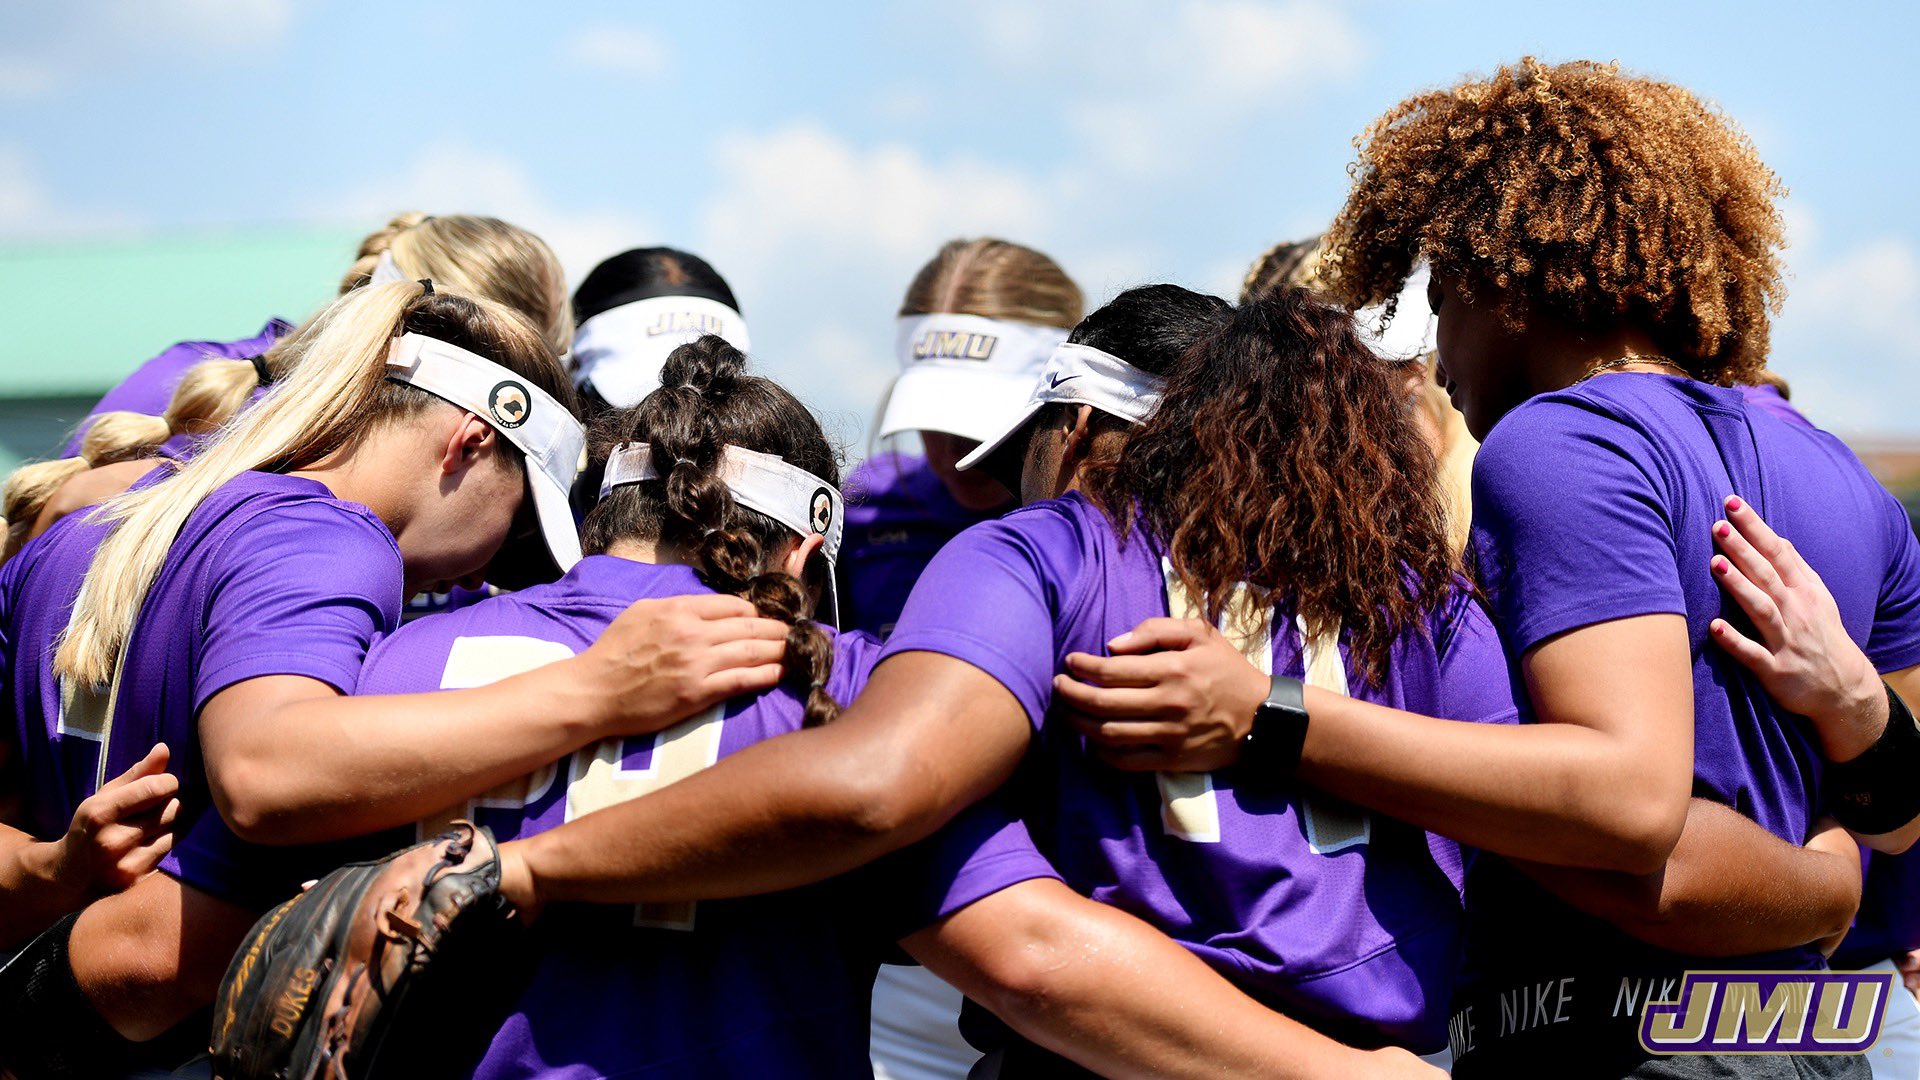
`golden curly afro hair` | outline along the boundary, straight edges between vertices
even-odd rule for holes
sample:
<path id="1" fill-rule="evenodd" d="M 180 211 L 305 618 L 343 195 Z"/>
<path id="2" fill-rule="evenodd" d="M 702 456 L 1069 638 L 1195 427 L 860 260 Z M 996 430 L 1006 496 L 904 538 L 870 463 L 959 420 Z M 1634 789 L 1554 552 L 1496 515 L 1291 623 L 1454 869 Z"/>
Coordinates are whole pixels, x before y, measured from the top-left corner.
<path id="1" fill-rule="evenodd" d="M 1616 66 L 1581 61 L 1548 66 L 1530 56 L 1487 77 L 1411 97 L 1374 122 L 1358 137 L 1353 192 L 1327 235 L 1321 270 L 1326 289 L 1352 308 L 1393 300 L 1419 258 L 1469 291 L 1490 286 L 1512 302 L 1501 305 L 1510 326 L 1523 327 L 1529 312 L 1543 312 L 1581 327 L 1636 322 L 1654 335 L 1670 357 L 1698 378 L 1723 384 L 1751 382 L 1766 365 L 1770 318 L 1782 297 L 1782 223 L 1775 201 L 1785 190 L 1732 119 L 1680 86 L 1622 74 Z"/>

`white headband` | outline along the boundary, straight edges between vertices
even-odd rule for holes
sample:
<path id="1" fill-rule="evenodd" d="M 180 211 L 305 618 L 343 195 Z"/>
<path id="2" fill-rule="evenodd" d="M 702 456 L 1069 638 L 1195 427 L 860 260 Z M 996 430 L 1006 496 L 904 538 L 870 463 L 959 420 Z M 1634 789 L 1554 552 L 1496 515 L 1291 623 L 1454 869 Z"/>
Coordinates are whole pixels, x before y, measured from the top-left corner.
<path id="1" fill-rule="evenodd" d="M 751 347 L 746 325 L 737 311 L 713 299 L 689 296 L 660 296 L 636 301 L 603 311 L 579 324 L 572 345 L 576 384 L 591 382 L 595 391 L 616 409 L 635 405 L 660 384 L 659 372 L 672 350 L 705 334 L 715 334 L 745 353 Z"/>
<path id="2" fill-rule="evenodd" d="M 433 394 L 486 420 L 504 438 L 522 451 L 528 463 L 528 479 L 548 547 L 563 572 L 580 559 L 577 533 L 567 495 L 577 474 L 585 444 L 585 428 L 561 403 L 525 378 L 473 352 L 421 334 L 407 333 L 394 340 L 387 359 L 388 376 Z"/>
<path id="3" fill-rule="evenodd" d="M 371 272 L 369 284 L 373 286 L 410 280 L 399 269 L 390 252 L 383 250 Z"/>
<path id="4" fill-rule="evenodd" d="M 817 534 L 822 537 L 821 551 L 831 570 L 836 567 L 844 532 L 845 510 L 840 490 L 819 477 L 774 455 L 729 445 L 723 449 L 721 476 L 737 502 L 774 519 L 803 539 Z M 616 487 L 661 478 L 663 474 L 656 468 L 649 443 L 623 443 L 613 449 L 606 463 L 600 494 L 602 499 Z M 837 597 L 830 572 L 828 593 L 833 622 L 838 625 Z"/>
<path id="5" fill-rule="evenodd" d="M 1164 378 L 1140 370 L 1107 352 L 1085 345 L 1064 343 L 1056 348 L 1043 366 L 1023 410 L 990 439 L 983 439 L 980 446 L 957 462 L 957 469 L 970 469 L 1007 440 L 1044 406 L 1053 403 L 1084 404 L 1132 423 L 1142 422 L 1159 405 Z"/>

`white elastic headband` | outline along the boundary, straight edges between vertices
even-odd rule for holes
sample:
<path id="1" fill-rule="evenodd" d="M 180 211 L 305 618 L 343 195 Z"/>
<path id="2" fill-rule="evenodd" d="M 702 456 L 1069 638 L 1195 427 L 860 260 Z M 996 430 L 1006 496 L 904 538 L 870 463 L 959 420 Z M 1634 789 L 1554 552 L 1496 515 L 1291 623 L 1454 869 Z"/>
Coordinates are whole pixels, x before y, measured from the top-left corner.
<path id="1" fill-rule="evenodd" d="M 578 471 L 586 441 L 584 427 L 563 405 L 542 389 L 503 366 L 467 350 L 421 334 L 407 333 L 394 340 L 387 359 L 389 377 L 416 386 L 484 419 L 506 440 L 521 450 L 528 462 L 529 480 L 549 548 L 563 571 L 579 560 L 578 539 L 566 498 Z"/>
<path id="2" fill-rule="evenodd" d="M 845 509 L 840 490 L 819 477 L 774 455 L 729 445 L 723 448 L 721 476 L 736 501 L 773 519 L 802 538 L 817 535 L 822 537 L 821 551 L 831 570 L 835 568 L 844 533 Z M 649 443 L 623 443 L 612 449 L 606 464 L 600 492 L 602 499 L 617 487 L 663 477 L 656 467 Z M 833 622 L 838 625 L 837 597 L 830 572 L 828 593 Z"/>
<path id="3" fill-rule="evenodd" d="M 743 352 L 750 351 L 749 333 L 740 313 L 720 302 L 700 296 L 661 296 L 636 301 L 603 311 L 579 324 L 571 346 L 576 384 L 591 382 L 595 391 L 616 409 L 635 405 L 660 384 L 659 373 L 671 351 L 706 334 L 715 334 Z"/>
<path id="4" fill-rule="evenodd" d="M 904 371 L 924 365 L 953 368 L 1010 372 L 1037 370 L 1054 347 L 1064 341 L 1068 332 L 1062 328 L 959 314 L 936 313 L 899 318 L 897 325 L 896 355 Z"/>
<path id="5" fill-rule="evenodd" d="M 382 251 L 370 275 L 369 284 L 374 286 L 410 280 L 399 269 L 390 252 Z"/>
<path id="6" fill-rule="evenodd" d="M 1086 345 L 1063 343 L 1056 348 L 1042 367 L 1026 406 L 1017 418 L 958 462 L 957 469 L 970 469 L 1007 440 L 1046 404 L 1084 404 L 1134 424 L 1145 420 L 1159 404 L 1164 378 L 1147 373 L 1104 351 Z"/>

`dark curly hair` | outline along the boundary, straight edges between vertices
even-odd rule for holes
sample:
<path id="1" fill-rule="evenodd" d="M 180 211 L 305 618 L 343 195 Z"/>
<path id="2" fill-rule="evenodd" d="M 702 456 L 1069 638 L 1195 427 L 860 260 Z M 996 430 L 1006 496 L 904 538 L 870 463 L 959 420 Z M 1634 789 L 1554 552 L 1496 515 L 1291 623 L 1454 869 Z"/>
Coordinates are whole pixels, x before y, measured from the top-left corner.
<path id="1" fill-rule="evenodd" d="M 1775 201 L 1785 190 L 1737 125 L 1720 110 L 1677 85 L 1622 74 L 1616 66 L 1577 61 L 1550 66 L 1530 57 L 1479 79 L 1408 98 L 1370 125 L 1358 139 L 1352 194 L 1327 235 L 1321 274 L 1329 293 L 1352 307 L 1393 300 L 1419 258 L 1469 291 L 1490 286 L 1519 300 L 1503 309 L 1516 330 L 1535 311 L 1584 327 L 1629 322 L 1644 326 L 1671 358 L 1699 379 L 1724 384 L 1751 382 L 1766 363 L 1770 317 L 1782 298 L 1782 222 Z"/>
<path id="2" fill-rule="evenodd" d="M 769 554 L 794 536 L 788 527 L 735 501 L 719 471 L 723 449 L 730 445 L 774 455 L 839 486 L 838 459 L 813 416 L 791 393 L 768 379 L 742 374 L 747 357 L 720 337 L 708 335 L 674 349 L 661 370 L 662 385 L 635 406 L 607 414 L 595 423 L 590 458 L 603 469 L 612 448 L 623 442 L 646 442 L 664 478 L 619 487 L 598 502 L 582 524 L 582 547 L 588 553 L 602 553 L 622 538 L 647 541 L 685 553 L 703 582 L 719 592 L 743 596 L 764 616 L 789 624 L 783 684 L 805 701 L 807 727 L 835 719 L 841 707 L 825 690 L 834 652 L 826 634 L 804 615 L 806 597 L 798 581 L 769 567 Z M 807 568 L 808 584 L 827 588 L 824 560 L 815 558 Z"/>
<path id="3" fill-rule="evenodd" d="M 1398 376 L 1363 344 L 1348 313 L 1300 288 L 1280 287 L 1261 299 L 1220 313 L 1167 371 L 1160 407 L 1117 448 L 1095 453 L 1087 464 L 1085 490 L 1124 533 L 1136 506 L 1146 527 L 1165 542 L 1176 575 L 1217 620 L 1240 581 L 1272 591 L 1304 619 L 1310 636 L 1343 630 L 1359 681 L 1376 686 L 1385 674 L 1393 642 L 1442 602 L 1455 579 L 1456 563 L 1447 535 L 1432 452 L 1409 418 Z"/>

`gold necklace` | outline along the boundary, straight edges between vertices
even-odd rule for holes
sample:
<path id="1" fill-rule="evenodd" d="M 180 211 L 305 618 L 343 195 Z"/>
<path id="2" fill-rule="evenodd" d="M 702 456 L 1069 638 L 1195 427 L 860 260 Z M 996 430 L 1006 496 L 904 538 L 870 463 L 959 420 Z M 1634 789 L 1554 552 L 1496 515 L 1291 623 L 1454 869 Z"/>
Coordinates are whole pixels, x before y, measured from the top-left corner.
<path id="1" fill-rule="evenodd" d="M 1681 365 L 1663 356 L 1656 354 L 1646 354 L 1628 353 L 1616 359 L 1599 363 L 1589 368 L 1579 381 L 1583 381 L 1601 373 L 1622 368 L 1631 363 L 1645 363 L 1663 366 L 1685 375 L 1686 371 Z"/>

